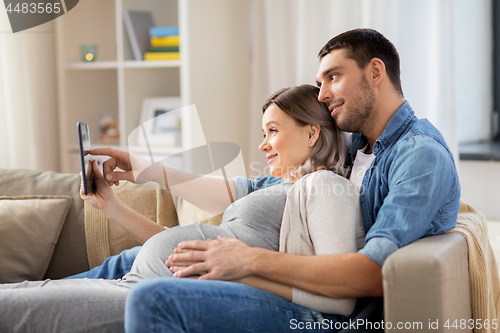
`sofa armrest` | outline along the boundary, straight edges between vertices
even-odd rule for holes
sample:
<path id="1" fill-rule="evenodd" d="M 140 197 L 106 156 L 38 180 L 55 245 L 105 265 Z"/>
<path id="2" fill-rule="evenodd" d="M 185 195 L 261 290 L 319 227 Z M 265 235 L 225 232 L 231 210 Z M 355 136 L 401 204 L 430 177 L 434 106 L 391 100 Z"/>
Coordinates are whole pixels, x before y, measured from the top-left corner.
<path id="1" fill-rule="evenodd" d="M 394 328 L 397 323 L 423 323 L 419 330 L 415 324 L 414 329 L 406 329 L 405 332 L 420 332 L 429 330 L 429 323 L 438 323 L 438 329 L 432 329 L 432 332 L 451 332 L 444 326 L 448 318 L 451 326 L 456 319 L 470 320 L 471 316 L 471 308 L 468 267 L 468 253 L 466 241 L 461 235 L 453 233 L 447 233 L 442 235 L 427 237 L 419 240 L 398 250 L 388 257 L 382 268 L 384 295 L 384 315 L 386 323 L 390 322 Z M 471 332 L 471 329 L 458 330 L 453 327 L 450 331 Z"/>

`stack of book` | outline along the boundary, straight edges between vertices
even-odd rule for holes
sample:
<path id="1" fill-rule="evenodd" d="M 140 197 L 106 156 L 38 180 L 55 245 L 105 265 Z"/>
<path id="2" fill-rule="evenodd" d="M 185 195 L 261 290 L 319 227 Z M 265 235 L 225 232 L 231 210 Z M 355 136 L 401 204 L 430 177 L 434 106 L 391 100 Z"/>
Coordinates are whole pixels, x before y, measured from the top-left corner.
<path id="1" fill-rule="evenodd" d="M 144 56 L 144 60 L 176 60 L 180 59 L 179 44 L 180 40 L 179 35 L 179 27 L 150 27 L 150 46 L 147 53 L 146 52 Z"/>

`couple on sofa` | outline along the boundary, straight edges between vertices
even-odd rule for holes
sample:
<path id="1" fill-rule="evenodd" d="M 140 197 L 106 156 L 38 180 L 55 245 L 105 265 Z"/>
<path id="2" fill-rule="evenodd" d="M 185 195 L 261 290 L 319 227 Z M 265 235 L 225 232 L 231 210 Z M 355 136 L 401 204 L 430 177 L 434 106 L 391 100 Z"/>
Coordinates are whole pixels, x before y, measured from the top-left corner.
<path id="1" fill-rule="evenodd" d="M 27 282 L 0 286 L 0 329 L 11 331 L 118 331 L 137 332 L 153 331 L 164 332 L 278 332 L 292 330 L 292 323 L 317 332 L 326 327 L 313 324 L 328 322 L 328 331 L 339 331 L 349 318 L 363 316 L 382 319 L 379 297 L 383 295 L 381 267 L 385 259 L 396 250 L 422 237 L 442 233 L 454 226 L 459 208 L 460 188 L 453 158 L 440 133 L 426 120 L 418 120 L 403 96 L 399 75 L 399 56 L 393 45 L 377 31 L 357 28 L 337 36 L 328 42 L 319 53 L 320 65 L 317 77 L 318 88 L 306 85 L 282 90 L 272 95 L 263 108 L 263 127 L 265 138 L 259 148 L 267 154 L 271 175 L 254 181 L 238 177 L 228 182 L 238 201 L 228 207 L 215 194 L 204 200 L 226 209 L 221 226 L 193 225 L 166 230 L 128 209 L 116 199 L 109 185 L 125 177 L 132 181 L 130 163 L 125 153 L 111 151 L 112 158 L 104 168 L 104 176 L 94 164 L 97 180 L 97 194 L 84 197 L 138 239 L 146 241 L 128 273 L 127 265 L 117 266 L 117 261 L 129 258 L 131 252 L 107 261 L 105 267 L 86 273 L 90 276 L 109 271 L 110 266 L 116 266 L 124 278 L 117 280 L 75 279 Z M 221 186 L 219 179 L 204 179 L 206 189 Z M 351 146 L 347 150 L 344 137 L 340 130 L 353 133 Z M 125 173 L 113 173 L 114 165 L 121 166 Z M 184 278 L 199 275 L 197 280 Z"/>

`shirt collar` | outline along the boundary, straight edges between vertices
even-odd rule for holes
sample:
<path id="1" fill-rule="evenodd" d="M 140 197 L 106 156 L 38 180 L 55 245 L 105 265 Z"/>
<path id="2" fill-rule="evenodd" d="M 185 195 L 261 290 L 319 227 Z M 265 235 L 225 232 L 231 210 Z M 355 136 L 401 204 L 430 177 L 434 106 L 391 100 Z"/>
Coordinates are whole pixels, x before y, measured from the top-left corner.
<path id="1" fill-rule="evenodd" d="M 376 141 L 372 149 L 373 154 L 375 155 L 384 150 L 394 142 L 398 140 L 401 135 L 405 132 L 407 127 L 410 122 L 415 119 L 415 114 L 408 102 L 406 100 L 403 105 L 399 108 L 391 118 L 380 137 Z M 368 142 L 365 136 L 359 133 L 353 133 L 352 138 L 352 144 L 348 154 L 349 163 L 351 166 L 356 156 L 357 150 L 362 149 Z"/>
<path id="2" fill-rule="evenodd" d="M 415 119 L 415 114 L 407 100 L 405 102 L 396 112 L 391 118 L 388 123 L 380 137 L 376 141 L 372 150 L 375 155 L 379 152 L 384 150 L 400 138 L 402 134 L 406 132 L 406 128 L 410 122 Z"/>

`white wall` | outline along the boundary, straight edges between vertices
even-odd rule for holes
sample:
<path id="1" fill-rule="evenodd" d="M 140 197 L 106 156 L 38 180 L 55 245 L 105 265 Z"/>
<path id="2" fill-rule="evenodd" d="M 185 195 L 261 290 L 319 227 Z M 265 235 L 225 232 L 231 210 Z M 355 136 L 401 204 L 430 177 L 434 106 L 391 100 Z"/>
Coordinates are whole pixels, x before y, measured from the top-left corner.
<path id="1" fill-rule="evenodd" d="M 493 108 L 493 78 L 492 63 L 493 59 L 492 30 L 492 0 L 455 0 L 454 45 L 455 53 L 453 59 L 456 68 L 454 81 L 455 87 L 455 104 L 457 112 L 457 138 L 459 143 L 476 142 L 490 139 L 490 119 Z M 480 89 L 473 89 L 479 86 L 483 87 Z"/>
<path id="2" fill-rule="evenodd" d="M 57 106 L 54 21 L 33 28 L 28 31 L 14 34 L 10 33 L 10 24 L 5 10 L 0 4 L 0 157 L 0 168 L 17 168 L 47 170 L 58 170 L 58 155 Z"/>
<path id="3" fill-rule="evenodd" d="M 248 153 L 248 138 L 250 71 L 250 47 L 248 27 L 248 5 L 247 1 L 217 0 L 208 1 L 202 0 L 192 0 L 188 3 L 189 19 L 188 25 L 189 45 L 189 100 L 196 106 L 207 142 L 222 141 L 231 142 L 239 145 L 245 157 Z"/>
<path id="4" fill-rule="evenodd" d="M 461 186 L 461 190 L 462 196 L 460 200 L 472 206 L 484 214 L 488 220 L 495 220 L 500 221 L 500 162 L 486 161 L 459 161 L 459 174 Z"/>

